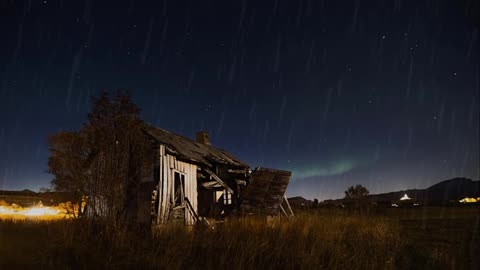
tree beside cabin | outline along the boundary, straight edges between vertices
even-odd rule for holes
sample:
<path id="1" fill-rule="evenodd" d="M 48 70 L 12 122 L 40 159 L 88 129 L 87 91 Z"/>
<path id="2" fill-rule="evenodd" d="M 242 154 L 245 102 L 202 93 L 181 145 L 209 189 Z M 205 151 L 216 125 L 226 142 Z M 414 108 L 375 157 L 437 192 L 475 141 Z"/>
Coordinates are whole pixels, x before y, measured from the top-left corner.
<path id="1" fill-rule="evenodd" d="M 208 133 L 204 131 L 197 133 L 195 141 L 159 128 L 148 125 L 139 116 L 140 109 L 133 103 L 128 95 L 119 92 L 112 97 L 105 93 L 93 99 L 93 108 L 82 128 L 78 131 L 57 133 L 49 138 L 50 148 L 49 171 L 55 177 L 52 183 L 55 190 L 69 192 L 75 195 L 75 203 L 86 201 L 85 211 L 79 214 L 86 217 L 107 219 L 113 222 L 124 221 L 134 223 L 151 224 L 182 223 L 186 225 L 192 225 L 200 221 L 205 224 L 207 219 L 221 219 L 233 213 L 247 214 L 278 215 L 282 213 L 288 216 L 294 215 L 284 196 L 291 174 L 290 172 L 271 169 L 257 168 L 253 172 L 247 164 L 226 151 L 211 145 Z"/>

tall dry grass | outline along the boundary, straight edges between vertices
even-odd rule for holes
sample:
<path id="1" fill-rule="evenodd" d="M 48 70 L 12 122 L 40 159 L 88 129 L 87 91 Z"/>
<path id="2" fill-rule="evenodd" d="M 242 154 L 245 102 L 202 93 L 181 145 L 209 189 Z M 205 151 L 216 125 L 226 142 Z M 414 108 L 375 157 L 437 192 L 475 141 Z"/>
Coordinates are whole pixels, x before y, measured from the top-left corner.
<path id="1" fill-rule="evenodd" d="M 156 245 L 154 260 L 151 264 L 180 269 L 190 268 L 215 269 L 222 265 L 234 269 L 394 269 L 395 258 L 401 247 L 401 242 L 396 225 L 382 219 L 373 219 L 354 217 L 334 217 L 330 219 L 324 219 L 319 216 L 311 215 L 303 215 L 290 222 L 283 222 L 270 225 L 261 220 L 249 219 L 231 221 L 213 232 L 207 231 L 189 233 L 173 228 L 168 228 L 160 232 L 156 239 L 157 243 L 172 243 L 180 239 L 183 245 Z M 181 237 L 172 237 L 174 234 Z"/>
<path id="2" fill-rule="evenodd" d="M 402 242 L 398 225 L 393 220 L 377 217 L 349 216 L 333 215 L 329 217 L 310 213 L 298 215 L 294 220 L 270 223 L 254 218 L 235 219 L 218 226 L 214 231 L 195 229 L 187 229 L 182 226 L 168 226 L 160 228 L 153 234 L 148 231 L 133 231 L 123 226 L 105 226 L 105 224 L 95 224 L 77 220 L 35 224 L 24 222 L 2 224 L 3 228 L 26 233 L 31 240 L 41 243 L 41 247 L 22 255 L 29 257 L 31 263 L 45 269 L 208 269 L 374 269 L 394 269 L 396 260 L 402 249 Z M 22 241 L 22 236 L 18 235 L 18 241 Z M 29 261 L 24 258 L 23 263 Z"/>

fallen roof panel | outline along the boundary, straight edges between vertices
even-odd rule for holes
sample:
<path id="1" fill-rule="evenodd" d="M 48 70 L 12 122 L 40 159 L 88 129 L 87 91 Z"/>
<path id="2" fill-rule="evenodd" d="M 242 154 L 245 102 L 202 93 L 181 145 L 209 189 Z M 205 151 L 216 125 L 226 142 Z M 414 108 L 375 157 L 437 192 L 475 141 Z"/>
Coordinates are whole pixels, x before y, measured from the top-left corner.
<path id="1" fill-rule="evenodd" d="M 242 193 L 240 207 L 241 211 L 248 214 L 253 213 L 268 215 L 275 215 L 279 213 L 279 207 L 283 200 L 283 198 L 291 176 L 291 172 L 287 171 L 264 168 L 257 168 L 252 174 L 249 184 Z"/>

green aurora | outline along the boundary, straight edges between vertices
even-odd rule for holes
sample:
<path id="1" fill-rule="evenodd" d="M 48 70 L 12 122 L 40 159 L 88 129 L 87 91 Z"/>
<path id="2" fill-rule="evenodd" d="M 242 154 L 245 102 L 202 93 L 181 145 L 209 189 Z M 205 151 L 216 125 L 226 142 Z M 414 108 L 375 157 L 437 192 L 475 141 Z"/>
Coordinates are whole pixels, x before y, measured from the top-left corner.
<path id="1" fill-rule="evenodd" d="M 301 179 L 315 177 L 321 177 L 334 176 L 341 175 L 347 173 L 364 166 L 368 165 L 370 162 L 365 161 L 361 162 L 353 159 L 338 159 L 337 161 L 331 162 L 326 162 L 318 161 L 318 165 L 312 164 L 308 166 L 300 167 L 294 167 L 290 170 L 292 170 L 294 179 Z"/>

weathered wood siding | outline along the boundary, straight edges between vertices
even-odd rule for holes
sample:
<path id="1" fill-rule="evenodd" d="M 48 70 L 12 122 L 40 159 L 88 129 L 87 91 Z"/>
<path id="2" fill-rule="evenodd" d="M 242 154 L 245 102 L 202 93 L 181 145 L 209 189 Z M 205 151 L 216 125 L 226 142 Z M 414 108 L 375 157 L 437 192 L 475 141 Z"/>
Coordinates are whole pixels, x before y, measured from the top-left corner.
<path id="1" fill-rule="evenodd" d="M 189 163 L 177 160 L 175 156 L 170 155 L 165 152 L 165 147 L 161 144 L 159 147 L 159 164 L 159 200 L 158 219 L 157 223 L 160 224 L 168 223 L 168 215 L 170 210 L 174 204 L 174 174 L 176 171 L 185 175 L 185 197 L 188 198 L 195 212 L 198 212 L 197 183 L 197 166 Z M 185 225 L 192 225 L 196 222 L 187 209 L 185 212 Z"/>

